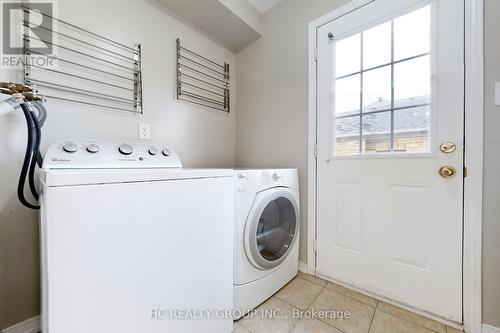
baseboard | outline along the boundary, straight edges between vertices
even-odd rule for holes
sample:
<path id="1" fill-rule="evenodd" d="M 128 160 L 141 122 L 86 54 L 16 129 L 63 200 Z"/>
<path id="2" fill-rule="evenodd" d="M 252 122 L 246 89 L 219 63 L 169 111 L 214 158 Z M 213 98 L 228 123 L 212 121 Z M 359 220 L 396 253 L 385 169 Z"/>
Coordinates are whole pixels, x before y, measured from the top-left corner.
<path id="1" fill-rule="evenodd" d="M 298 268 L 300 272 L 307 274 L 309 274 L 308 269 L 308 264 L 303 261 L 299 261 Z"/>
<path id="2" fill-rule="evenodd" d="M 500 328 L 499 328 L 485 324 L 482 324 L 482 333 L 500 333 Z"/>
<path id="3" fill-rule="evenodd" d="M 12 326 L 1 331 L 1 333 L 37 333 L 41 331 L 41 323 L 40 316 L 37 316 Z"/>

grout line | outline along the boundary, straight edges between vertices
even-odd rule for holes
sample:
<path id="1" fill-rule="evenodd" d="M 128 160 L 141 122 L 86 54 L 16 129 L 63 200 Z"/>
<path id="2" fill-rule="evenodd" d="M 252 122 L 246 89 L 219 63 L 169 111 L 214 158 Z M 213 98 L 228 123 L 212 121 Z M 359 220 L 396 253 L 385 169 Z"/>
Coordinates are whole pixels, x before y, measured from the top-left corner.
<path id="1" fill-rule="evenodd" d="M 377 311 L 379 303 L 384 301 L 375 297 L 339 284 L 337 282 L 325 280 L 329 283 L 335 284 L 341 287 L 356 293 L 372 298 L 377 301 L 375 308 Z M 381 311 L 392 316 L 410 323 L 426 329 L 432 332 L 441 333 L 441 332 L 435 330 L 427 327 L 408 319 L 403 318 L 399 316 L 383 310 L 379 309 Z M 389 303 L 386 303 L 396 308 L 410 313 L 410 314 L 424 318 L 426 320 L 440 324 L 445 325 L 445 332 L 447 332 L 448 325 L 435 320 L 431 319 L 409 310 L 393 305 Z M 329 289 L 325 287 L 326 289 L 334 292 L 354 300 L 362 304 L 374 307 L 350 296 L 338 291 Z"/>
<path id="2" fill-rule="evenodd" d="M 240 324 L 239 325 L 248 332 L 251 333 L 253 333 L 253 331 L 252 331 L 245 326 L 246 325 Z M 234 321 L 233 323 L 233 333 L 234 331 Z"/>
<path id="3" fill-rule="evenodd" d="M 413 321 L 399 316 L 389 312 L 380 309 L 380 311 L 391 316 L 407 322 L 425 329 L 431 331 L 431 332 L 440 333 L 440 332 L 430 328 L 422 325 Z M 434 322 L 445 325 L 445 332 L 449 331 L 448 330 L 447 328 L 448 326 L 442 323 L 441 323 L 434 321 Z M 418 315 L 410 311 L 409 311 L 411 314 Z M 423 317 L 424 318 L 432 321 L 433 320 Z M 402 308 L 397 307 L 396 308 L 400 309 Z M 406 311 L 408 310 L 403 309 L 401 309 Z"/>
<path id="4" fill-rule="evenodd" d="M 336 283 L 325 280 L 318 277 L 320 279 L 327 282 L 322 288 L 322 289 L 318 295 L 311 304 L 308 308 L 309 310 L 311 306 L 316 300 L 324 290 L 326 290 L 348 298 L 363 305 L 368 306 L 375 309 L 374 310 L 369 327 L 370 330 L 375 314 L 375 312 L 378 306 L 379 302 L 380 301 L 374 298 L 377 302 L 376 303 L 375 307 L 372 306 L 350 296 L 334 290 L 327 288 L 328 284 L 331 283 L 336 284 Z M 331 327 L 332 327 L 341 332 L 345 332 L 344 331 L 319 318 L 320 321 L 326 324 Z M 357 292 L 357 291 L 338 285 L 348 290 L 355 292 Z M 364 295 L 366 294 L 361 293 L 360 294 Z M 313 282 L 306 280 L 307 281 L 313 283 Z M 367 295 L 365 296 L 372 297 Z"/>
<path id="5" fill-rule="evenodd" d="M 325 282 L 325 284 L 323 285 L 301 277 L 299 273 L 296 277 L 298 278 L 302 278 L 300 279 L 305 280 L 309 282 L 319 286 L 322 287 L 326 287 L 326 284 L 327 286 L 329 282 L 328 281 L 318 277 L 314 275 L 307 274 L 302 272 L 298 272 L 301 273 L 303 275 L 307 275 L 315 278 Z"/>
<path id="6" fill-rule="evenodd" d="M 354 300 L 363 304 L 371 307 L 374 308 L 376 307 L 379 301 L 379 300 L 370 296 L 352 289 L 343 286 L 333 282 L 330 282 L 330 283 L 338 286 L 348 291 L 350 291 L 372 299 L 376 301 L 376 305 L 369 304 L 366 302 L 362 300 L 355 298 L 352 296 L 345 293 L 341 290 L 337 290 L 326 288 L 329 290 L 337 293 L 341 295 Z"/>
<path id="7" fill-rule="evenodd" d="M 297 324 L 300 320 L 300 319 L 296 321 L 292 326 L 288 332 L 291 333 Z"/>
<path id="8" fill-rule="evenodd" d="M 311 283 L 312 283 L 317 286 L 320 286 L 321 288 L 321 289 L 314 299 L 311 302 L 308 306 L 305 311 L 309 311 L 307 310 L 311 309 L 312 304 L 316 301 L 325 288 L 325 286 L 321 286 L 310 281 L 307 281 Z M 301 319 L 298 319 L 296 323 L 295 323 L 290 331 L 290 333 L 293 329 L 298 323 Z M 305 280 L 304 278 L 303 280 Z"/>
<path id="9" fill-rule="evenodd" d="M 326 288 L 325 286 L 323 287 L 322 288 L 316 297 L 315 297 L 306 310 L 306 311 L 310 309 L 311 309 L 312 304 L 314 304 L 314 302 L 318 299 L 321 294 Z"/>
<path id="10" fill-rule="evenodd" d="M 306 279 L 301 277 L 298 275 L 293 279 L 300 279 L 307 282 L 316 285 L 314 286 L 319 286 L 323 288 L 326 287 L 326 286 L 327 285 L 323 286 L 319 284 Z"/>
<path id="11" fill-rule="evenodd" d="M 272 298 L 273 297 L 275 297 L 280 300 L 287 304 L 296 308 L 298 308 L 287 301 L 278 296 L 279 292 L 283 290 L 293 281 L 297 278 L 298 278 L 298 275 L 291 280 L 277 291 L 272 295 L 265 301 L 263 303 Z"/>
<path id="12" fill-rule="evenodd" d="M 320 318 L 316 319 L 327 325 L 341 332 L 345 333 L 345 331 L 325 321 Z M 314 305 L 314 303 L 325 290 L 328 291 L 332 291 L 325 287 L 327 285 L 323 286 L 321 291 L 320 292 L 316 297 L 308 308 L 309 310 L 311 307 L 313 303 Z"/>
<path id="13" fill-rule="evenodd" d="M 378 310 L 379 300 L 377 300 L 374 310 L 370 323 L 368 330 L 368 333 L 371 331 L 372 326 L 376 313 Z"/>
<path id="14" fill-rule="evenodd" d="M 378 307 L 382 301 L 375 298 L 376 302 L 374 307 L 349 296 L 327 288 L 328 280 L 326 285 L 322 286 L 321 285 L 300 277 L 301 276 L 297 276 L 293 279 L 300 279 L 315 285 L 321 287 L 321 289 L 314 299 L 308 306 L 305 310 L 301 309 L 287 301 L 277 296 L 278 291 L 277 293 L 270 297 L 275 297 L 286 304 L 301 311 L 304 311 L 310 310 L 312 306 L 323 292 L 326 290 L 330 292 L 336 293 L 340 295 L 348 298 L 366 306 L 374 308 L 374 310 L 367 333 L 371 331 L 375 316 L 377 311 L 381 311 L 389 315 L 412 324 L 423 328 L 433 332 L 439 333 L 439 332 L 427 327 L 412 321 L 382 310 Z M 319 318 L 318 320 L 327 325 L 341 332 L 345 332 L 337 327 Z M 299 318 L 292 326 L 288 332 L 290 333 L 295 327 L 303 318 Z M 250 333 L 254 333 L 243 325 L 239 324 Z M 357 291 L 344 287 L 345 288 L 354 292 L 358 292 Z M 407 310 L 402 309 L 411 313 L 412 314 L 419 315 Z M 445 326 L 446 332 L 448 332 L 446 324 Z M 366 294 L 360 293 L 364 296 Z M 401 309 L 400 308 L 395 306 L 396 308 Z M 292 279 L 290 282 L 294 280 Z"/>
<path id="15" fill-rule="evenodd" d="M 327 290 L 332 291 L 346 297 L 354 300 L 370 307 L 375 308 L 380 300 L 374 297 L 364 293 L 342 285 L 336 282 L 326 280 L 318 277 L 320 279 L 327 282 L 328 283 L 324 286 Z M 374 306 L 365 302 L 355 298 L 340 291 L 327 288 L 329 284 L 337 285 L 338 286 L 349 291 L 362 295 L 375 300 L 376 301 L 376 305 Z"/>
<path id="16" fill-rule="evenodd" d="M 278 292 L 285 288 L 286 286 L 294 280 L 296 279 L 300 279 L 306 282 L 313 284 L 322 288 L 320 291 L 320 293 L 322 292 L 325 287 L 307 280 L 302 278 L 297 275 L 294 279 L 293 279 L 286 285 L 277 292 L 272 296 L 270 297 L 275 297 L 289 305 L 300 310 L 301 311 L 307 311 L 312 303 L 316 300 L 319 295 L 319 294 L 305 310 L 300 309 L 299 307 L 279 297 Z"/>
<path id="17" fill-rule="evenodd" d="M 321 289 L 317 295 L 312 301 L 306 309 L 307 310 L 300 310 L 302 311 L 306 311 L 310 309 L 312 305 L 317 299 L 323 291 L 324 290 L 326 286 L 321 286 L 317 284 L 312 282 L 305 279 L 301 279 L 321 287 Z M 294 324 L 289 331 L 290 332 L 292 331 L 302 318 L 299 318 Z M 297 276 L 297 278 L 301 278 L 299 277 Z"/>

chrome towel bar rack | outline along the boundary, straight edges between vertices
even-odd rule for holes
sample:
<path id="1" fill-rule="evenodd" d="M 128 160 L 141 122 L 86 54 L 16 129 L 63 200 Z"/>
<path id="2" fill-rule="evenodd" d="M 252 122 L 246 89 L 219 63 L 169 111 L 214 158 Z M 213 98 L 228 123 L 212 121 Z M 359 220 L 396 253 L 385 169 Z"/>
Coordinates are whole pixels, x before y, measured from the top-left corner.
<path id="1" fill-rule="evenodd" d="M 176 39 L 176 99 L 213 109 L 230 113 L 230 68 L 228 63 L 220 64 L 210 59 L 182 46 L 180 40 Z"/>
<path id="2" fill-rule="evenodd" d="M 24 80 L 25 84 L 42 87 L 45 98 L 112 110 L 143 114 L 142 79 L 142 55 L 141 44 L 137 43 L 129 46 L 45 13 L 38 13 L 53 22 L 52 24 L 40 26 L 31 23 L 30 18 L 33 14 L 29 7 L 29 3 L 23 3 L 24 17 L 23 23 L 24 31 L 23 37 L 24 57 Z M 50 57 L 56 65 L 40 65 L 29 60 L 35 55 Z M 49 55 L 40 53 L 34 44 L 51 46 L 53 54 Z M 31 32 L 34 25 L 38 30 L 37 35 Z"/>

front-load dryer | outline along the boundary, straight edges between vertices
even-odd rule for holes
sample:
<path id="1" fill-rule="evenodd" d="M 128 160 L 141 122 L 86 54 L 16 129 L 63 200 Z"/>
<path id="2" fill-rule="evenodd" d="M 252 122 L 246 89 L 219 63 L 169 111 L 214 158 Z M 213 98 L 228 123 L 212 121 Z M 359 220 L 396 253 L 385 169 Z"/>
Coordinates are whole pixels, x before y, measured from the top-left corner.
<path id="1" fill-rule="evenodd" d="M 234 240 L 234 315 L 236 319 L 258 306 L 284 286 L 297 275 L 298 265 L 299 227 L 300 223 L 298 173 L 296 169 L 242 169 L 236 171 L 235 217 Z"/>

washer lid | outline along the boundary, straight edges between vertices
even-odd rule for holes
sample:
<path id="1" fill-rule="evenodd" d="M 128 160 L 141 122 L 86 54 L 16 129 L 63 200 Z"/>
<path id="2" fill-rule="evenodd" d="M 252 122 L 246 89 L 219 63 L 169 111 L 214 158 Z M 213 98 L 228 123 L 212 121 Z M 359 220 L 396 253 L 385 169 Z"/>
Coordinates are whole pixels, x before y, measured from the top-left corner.
<path id="1" fill-rule="evenodd" d="M 47 151 L 44 158 L 43 169 L 47 170 L 52 169 L 135 169 L 158 168 L 182 168 L 181 162 L 175 151 L 165 145 L 138 142 L 116 141 L 107 141 L 76 139 L 70 139 L 57 142 L 51 145 Z"/>
<path id="2" fill-rule="evenodd" d="M 191 179 L 220 178 L 234 177 L 234 171 L 230 169 L 180 169 L 176 168 L 168 169 L 159 169 L 154 169 L 72 169 L 44 170 L 40 175 L 40 179 L 45 186 L 52 187 L 80 185 L 112 184 L 142 182 L 163 181 L 173 181 Z"/>
<path id="3" fill-rule="evenodd" d="M 254 266 L 259 269 L 270 269 L 275 267 L 282 263 L 288 256 L 298 237 L 299 225 L 299 213 L 297 201 L 291 189 L 281 188 L 275 188 L 258 193 L 254 203 L 246 222 L 244 238 L 245 250 L 247 257 Z"/>

